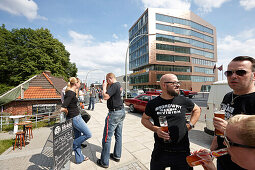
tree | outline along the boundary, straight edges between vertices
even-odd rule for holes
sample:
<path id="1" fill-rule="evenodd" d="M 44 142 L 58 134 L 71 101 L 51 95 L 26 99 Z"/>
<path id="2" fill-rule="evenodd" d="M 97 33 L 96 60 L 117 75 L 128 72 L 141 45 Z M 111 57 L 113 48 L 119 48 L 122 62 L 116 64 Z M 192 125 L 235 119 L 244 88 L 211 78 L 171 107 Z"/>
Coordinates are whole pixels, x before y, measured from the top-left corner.
<path id="1" fill-rule="evenodd" d="M 54 76 L 58 76 L 62 77 L 67 80 L 69 77 L 77 75 L 77 68 L 75 64 L 70 62 L 70 53 L 66 50 L 64 45 L 52 36 L 52 35 L 48 29 L 44 29 L 42 28 L 34 30 L 30 28 L 13 29 L 10 31 L 6 29 L 4 25 L 0 28 L 0 84 L 4 84 L 7 86 L 16 86 L 21 83 L 33 76 L 41 73 L 46 70 L 49 70 Z M 1 95 L 1 89 L 0 92 Z"/>

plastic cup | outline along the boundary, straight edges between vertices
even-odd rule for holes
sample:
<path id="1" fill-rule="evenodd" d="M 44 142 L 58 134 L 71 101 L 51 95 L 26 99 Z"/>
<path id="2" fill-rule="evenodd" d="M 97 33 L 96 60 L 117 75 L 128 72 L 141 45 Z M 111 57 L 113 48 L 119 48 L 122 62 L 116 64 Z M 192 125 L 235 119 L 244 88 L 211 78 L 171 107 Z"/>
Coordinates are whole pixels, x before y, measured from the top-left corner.
<path id="1" fill-rule="evenodd" d="M 225 119 L 225 111 L 221 110 L 219 111 L 215 111 L 214 113 L 214 117 L 219 117 L 217 118 Z M 224 134 L 217 129 L 215 127 L 215 135 L 218 136 L 224 136 Z"/>

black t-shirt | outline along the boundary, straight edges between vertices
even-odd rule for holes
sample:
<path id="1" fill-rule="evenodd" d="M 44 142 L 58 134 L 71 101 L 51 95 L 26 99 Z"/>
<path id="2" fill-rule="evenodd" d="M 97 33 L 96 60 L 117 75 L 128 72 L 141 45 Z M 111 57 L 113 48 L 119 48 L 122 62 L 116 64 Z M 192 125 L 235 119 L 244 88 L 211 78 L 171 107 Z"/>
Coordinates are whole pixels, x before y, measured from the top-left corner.
<path id="1" fill-rule="evenodd" d="M 255 92 L 243 95 L 238 96 L 233 94 L 233 93 L 234 92 L 230 92 L 225 95 L 221 104 L 221 109 L 224 110 L 225 110 L 225 119 L 227 120 L 235 115 L 239 114 L 254 115 L 255 115 Z M 220 157 L 219 156 L 218 160 L 223 162 L 227 167 L 225 169 L 233 168 L 238 169 L 243 169 L 231 161 L 231 159 L 229 155 L 224 156 Z M 223 144 L 224 140 L 223 138 L 219 137 L 217 137 L 218 147 L 218 149 L 225 148 L 227 147 Z M 233 99 L 233 103 L 232 101 Z"/>
<path id="2" fill-rule="evenodd" d="M 164 139 L 157 137 L 159 136 L 155 133 L 154 132 L 155 145 L 156 147 L 169 150 L 176 151 L 189 151 L 189 147 L 188 130 L 186 126 L 186 122 L 185 115 L 187 111 L 189 112 L 193 110 L 194 106 L 194 103 L 189 99 L 185 97 L 181 96 L 177 96 L 172 99 L 168 100 L 165 100 L 159 96 L 154 99 L 148 102 L 148 103 L 145 110 L 145 114 L 153 119 L 154 123 L 154 125 L 159 126 L 160 126 L 159 121 L 159 116 L 166 116 L 168 124 L 168 128 L 170 133 L 171 142 L 169 143 L 164 143 Z"/>
<path id="3" fill-rule="evenodd" d="M 63 108 L 67 108 L 68 111 L 67 118 L 72 118 L 78 115 L 79 115 L 79 110 L 77 105 L 78 99 L 76 96 L 76 93 L 71 90 L 69 90 L 65 93 L 64 100 L 64 101 L 62 105 Z"/>
<path id="4" fill-rule="evenodd" d="M 115 109 L 118 108 L 123 107 L 123 102 L 121 98 L 122 87 L 121 86 L 119 82 L 115 82 L 117 83 L 114 83 L 108 88 L 106 93 L 111 97 L 107 100 L 107 108 L 111 110 L 111 109 Z"/>

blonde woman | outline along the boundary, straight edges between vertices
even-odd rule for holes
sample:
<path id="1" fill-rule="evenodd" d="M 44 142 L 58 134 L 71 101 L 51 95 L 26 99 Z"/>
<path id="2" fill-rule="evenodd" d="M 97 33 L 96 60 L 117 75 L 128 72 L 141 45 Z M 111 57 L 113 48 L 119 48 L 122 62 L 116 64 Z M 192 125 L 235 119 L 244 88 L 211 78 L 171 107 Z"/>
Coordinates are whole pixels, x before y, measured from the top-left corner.
<path id="1" fill-rule="evenodd" d="M 78 95 L 77 93 L 80 86 L 80 81 L 78 78 L 72 77 L 69 80 L 66 90 L 63 103 L 61 109 L 62 112 L 65 112 L 67 119 L 72 119 L 73 124 L 74 134 L 75 137 L 73 143 L 73 150 L 75 153 L 75 159 L 77 164 L 81 163 L 84 161 L 88 160 L 88 157 L 84 156 L 81 151 L 81 144 L 86 140 L 92 137 L 92 135 L 87 125 L 82 118 L 79 112 L 78 106 L 77 105 L 78 99 Z"/>
<path id="2" fill-rule="evenodd" d="M 229 119 L 226 129 L 224 137 L 224 143 L 227 147 L 229 155 L 231 156 L 231 160 L 242 168 L 250 170 L 254 170 L 255 168 L 255 115 L 237 115 Z M 211 160 L 203 163 L 203 165 L 204 169 L 209 170 L 216 170 L 216 168 Z M 203 159 L 208 160 L 208 156 L 205 156 Z M 196 154 L 198 154 L 202 152 L 206 152 L 208 151 L 204 150 L 200 152 Z"/>

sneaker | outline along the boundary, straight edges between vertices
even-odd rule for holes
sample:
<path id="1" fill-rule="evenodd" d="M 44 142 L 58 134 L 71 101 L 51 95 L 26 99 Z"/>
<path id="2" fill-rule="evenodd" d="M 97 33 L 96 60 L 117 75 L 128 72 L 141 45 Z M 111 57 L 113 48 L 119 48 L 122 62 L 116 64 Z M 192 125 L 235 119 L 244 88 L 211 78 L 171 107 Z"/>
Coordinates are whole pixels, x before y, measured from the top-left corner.
<path id="1" fill-rule="evenodd" d="M 106 168 L 110 167 L 108 165 L 104 165 L 101 163 L 101 159 L 98 159 L 97 161 L 97 165 L 101 166 L 100 167 Z"/>
<path id="2" fill-rule="evenodd" d="M 115 158 L 112 152 L 110 155 L 110 157 L 111 159 L 117 162 L 121 161 L 120 160 L 119 158 Z"/>

